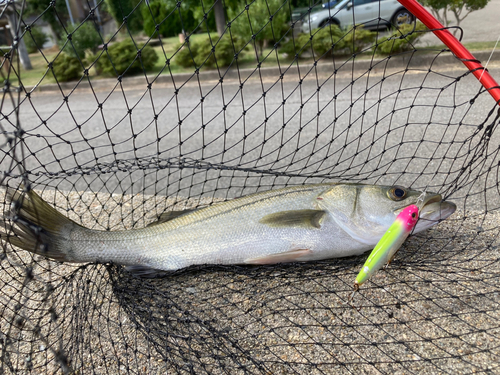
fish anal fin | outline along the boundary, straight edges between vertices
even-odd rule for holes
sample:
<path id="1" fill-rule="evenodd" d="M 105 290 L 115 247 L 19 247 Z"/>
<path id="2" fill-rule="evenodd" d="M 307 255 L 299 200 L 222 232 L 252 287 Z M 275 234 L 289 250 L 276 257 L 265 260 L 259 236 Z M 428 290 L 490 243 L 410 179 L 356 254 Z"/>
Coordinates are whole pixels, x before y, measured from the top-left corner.
<path id="1" fill-rule="evenodd" d="M 254 265 L 263 265 L 270 264 L 283 263 L 295 261 L 302 257 L 309 255 L 313 252 L 309 249 L 295 249 L 290 251 L 259 257 L 245 260 L 245 264 Z"/>
<path id="2" fill-rule="evenodd" d="M 261 224 L 265 224 L 271 227 L 289 227 L 304 228 L 308 229 L 313 228 L 320 228 L 323 220 L 326 214 L 326 212 L 322 210 L 305 209 L 303 210 L 294 210 L 277 212 L 265 216 L 259 221 Z"/>
<path id="3" fill-rule="evenodd" d="M 126 270 L 136 276 L 143 278 L 152 278 L 161 277 L 166 275 L 166 271 L 153 268 L 148 266 L 142 265 L 131 265 L 125 267 Z"/>
<path id="4" fill-rule="evenodd" d="M 158 216 L 157 221 L 155 221 L 147 225 L 148 226 L 157 225 L 174 219 L 178 217 L 189 213 L 195 210 L 193 209 L 189 209 L 187 210 L 175 211 L 171 211 L 165 212 Z"/>

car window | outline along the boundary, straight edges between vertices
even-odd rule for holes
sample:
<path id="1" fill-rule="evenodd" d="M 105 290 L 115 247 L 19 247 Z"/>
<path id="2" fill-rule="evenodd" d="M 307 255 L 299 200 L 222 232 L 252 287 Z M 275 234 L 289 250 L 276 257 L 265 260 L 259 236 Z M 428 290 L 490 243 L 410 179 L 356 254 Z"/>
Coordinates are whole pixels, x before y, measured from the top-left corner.
<path id="1" fill-rule="evenodd" d="M 353 6 L 357 6 L 365 4 L 375 2 L 380 0 L 353 0 Z"/>

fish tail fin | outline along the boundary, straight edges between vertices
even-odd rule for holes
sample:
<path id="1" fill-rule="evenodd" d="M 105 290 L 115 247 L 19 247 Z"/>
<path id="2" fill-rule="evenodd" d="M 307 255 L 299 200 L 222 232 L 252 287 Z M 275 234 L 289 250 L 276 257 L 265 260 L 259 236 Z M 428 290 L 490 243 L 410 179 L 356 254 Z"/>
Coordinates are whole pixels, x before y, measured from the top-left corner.
<path id="1" fill-rule="evenodd" d="M 68 236 L 71 230 L 80 226 L 60 213 L 46 202 L 32 190 L 24 194 L 15 189 L 7 188 L 6 193 L 6 201 L 10 206 L 10 214 L 0 221 L 0 239 L 5 242 L 36 254 L 42 255 L 57 261 L 72 261 L 69 253 Z"/>

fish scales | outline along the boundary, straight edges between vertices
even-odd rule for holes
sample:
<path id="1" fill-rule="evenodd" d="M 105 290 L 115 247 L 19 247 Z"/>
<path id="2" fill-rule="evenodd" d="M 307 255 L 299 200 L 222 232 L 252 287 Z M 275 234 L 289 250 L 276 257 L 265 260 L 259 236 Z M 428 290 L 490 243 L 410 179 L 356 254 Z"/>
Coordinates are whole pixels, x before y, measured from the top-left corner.
<path id="1" fill-rule="evenodd" d="M 329 237 L 344 234 L 337 230 L 331 231 L 290 227 L 281 228 L 259 223 L 260 220 L 270 212 L 289 211 L 291 207 L 298 209 L 317 209 L 316 196 L 332 185 L 315 185 L 317 186 L 295 187 L 282 191 L 276 190 L 214 205 L 160 224 L 133 231 L 102 232 L 98 231 L 73 231 L 74 257 L 80 259 L 85 256 L 89 262 L 94 258 L 104 263 L 106 257 L 119 264 L 132 265 L 139 264 L 162 269 L 178 269 L 194 264 L 214 263 L 219 264 L 241 264 L 248 260 L 272 254 L 286 252 L 299 246 L 307 249 L 324 250 L 320 245 L 325 242 L 325 235 Z M 343 240 L 352 241 L 349 236 L 335 236 L 337 241 Z"/>
<path id="2" fill-rule="evenodd" d="M 111 262 L 128 266 L 165 270 L 175 270 L 193 265 L 210 264 L 267 264 L 294 261 L 305 261 L 356 255 L 372 249 L 402 209 L 415 202 L 421 192 L 398 187 L 355 184 L 315 184 L 290 187 L 257 193 L 181 214 L 172 215 L 170 219 L 144 228 L 124 231 L 101 231 L 85 228 L 73 222 L 46 203 L 31 190 L 24 197 L 18 192 L 8 190 L 7 195 L 17 209 L 15 215 L 18 219 L 11 222 L 0 235 L 1 239 L 21 248 L 58 260 L 70 262 Z M 422 225 L 416 227 L 415 232 L 424 230 L 452 214 L 456 207 L 451 202 L 444 202 L 439 194 L 428 194 L 421 215 Z M 32 229 L 34 225 L 42 227 L 42 234 Z"/>

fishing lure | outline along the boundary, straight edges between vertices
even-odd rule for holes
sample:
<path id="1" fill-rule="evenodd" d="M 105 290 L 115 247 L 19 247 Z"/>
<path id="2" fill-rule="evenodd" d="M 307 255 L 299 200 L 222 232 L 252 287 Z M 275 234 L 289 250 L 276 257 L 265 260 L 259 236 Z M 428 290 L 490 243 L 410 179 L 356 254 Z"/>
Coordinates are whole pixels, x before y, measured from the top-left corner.
<path id="1" fill-rule="evenodd" d="M 413 229 L 418 221 L 419 209 L 416 205 L 410 205 L 401 211 L 394 222 L 385 233 L 370 254 L 363 267 L 356 278 L 354 285 L 355 291 L 377 271 L 385 264 L 389 265 L 396 253 Z"/>

